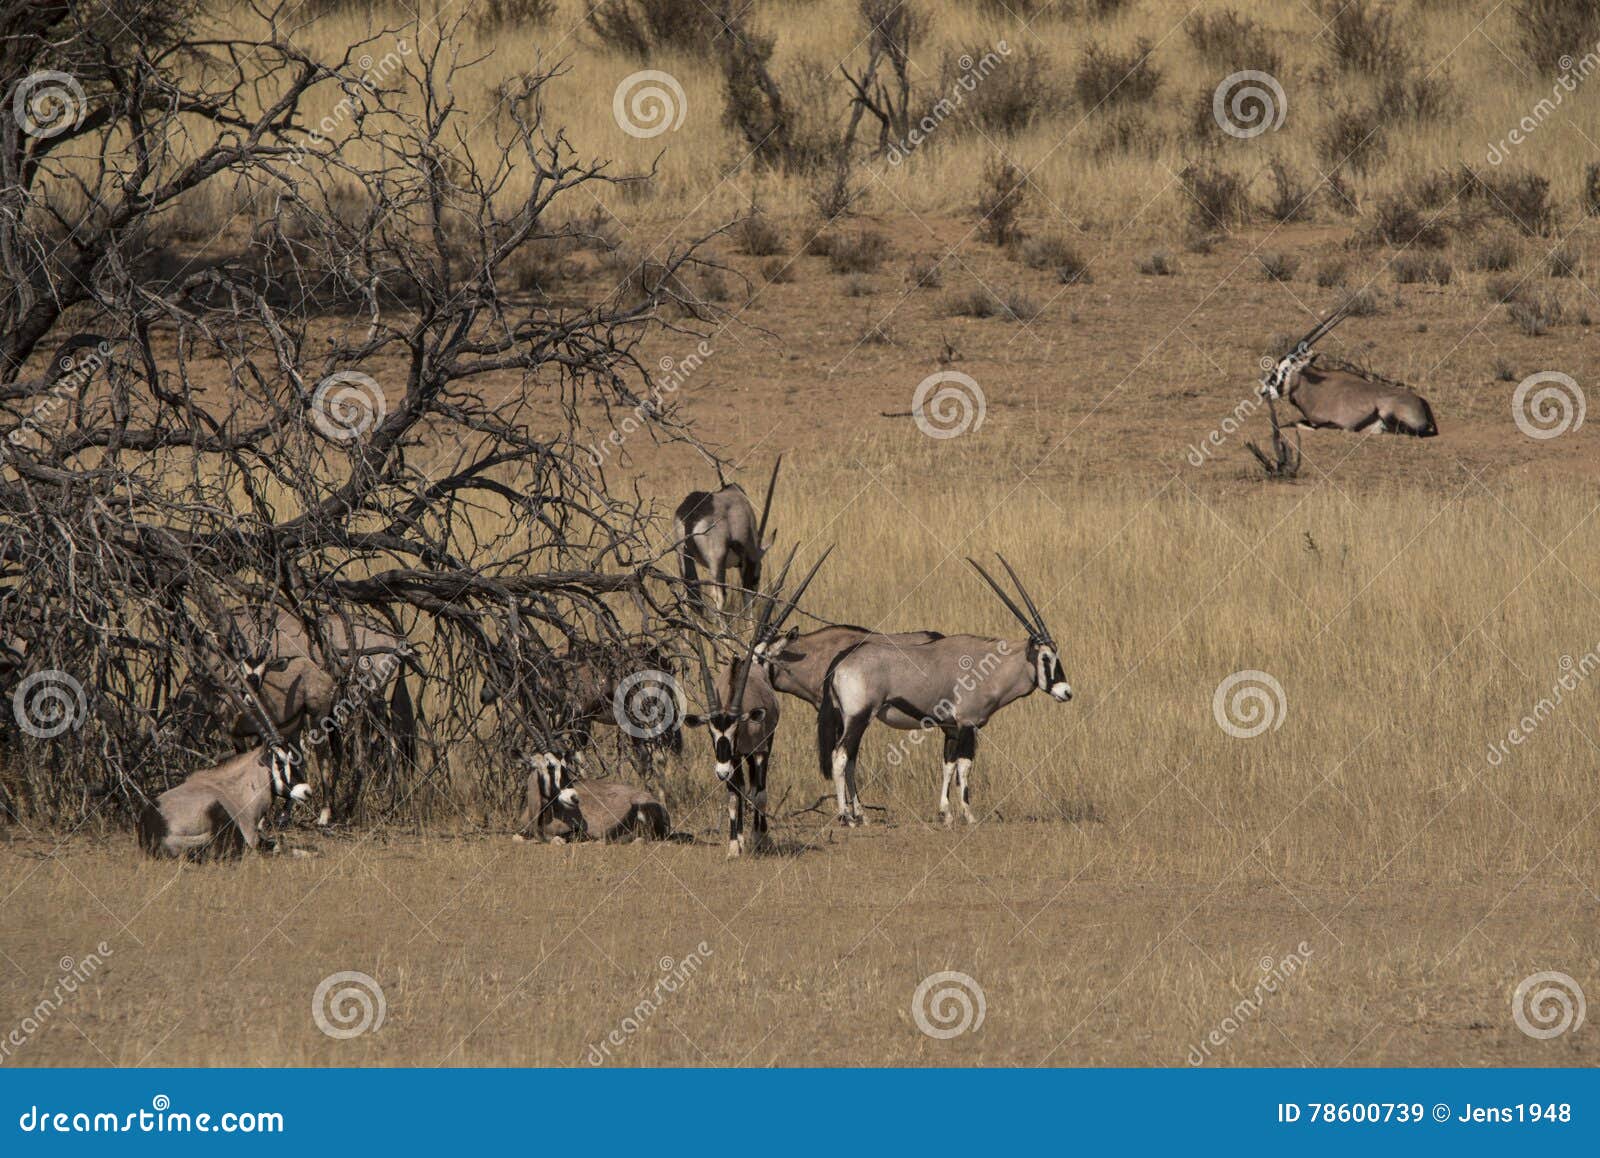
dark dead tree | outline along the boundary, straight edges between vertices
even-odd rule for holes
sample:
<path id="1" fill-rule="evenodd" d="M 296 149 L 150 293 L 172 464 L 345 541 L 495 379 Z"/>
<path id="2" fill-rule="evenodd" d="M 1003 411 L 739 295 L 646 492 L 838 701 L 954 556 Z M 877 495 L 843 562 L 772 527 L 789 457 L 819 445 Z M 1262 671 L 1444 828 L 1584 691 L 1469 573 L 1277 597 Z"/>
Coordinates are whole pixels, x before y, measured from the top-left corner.
<path id="1" fill-rule="evenodd" d="M 916 40 L 923 30 L 922 21 L 908 0 L 858 0 L 858 10 L 867 30 L 866 43 L 867 59 L 858 76 L 842 63 L 839 69 L 853 90 L 851 121 L 846 133 L 846 142 L 853 143 L 862 113 L 867 111 L 877 120 L 879 127 L 878 151 L 881 155 L 897 144 L 904 148 L 911 132 L 913 116 L 913 85 L 910 75 L 910 56 Z"/>
<path id="2" fill-rule="evenodd" d="M 500 802 L 517 775 L 500 753 L 531 735 L 530 720 L 562 695 L 553 658 L 576 646 L 628 655 L 686 622 L 669 569 L 670 535 L 650 500 L 610 488 L 599 444 L 626 419 L 635 439 L 697 441 L 653 391 L 636 347 L 650 327 L 693 325 L 663 303 L 699 241 L 659 257 L 664 277 L 598 304 L 531 301 L 516 290 L 515 262 L 531 250 L 571 250 L 589 189 L 620 179 L 576 156 L 540 99 L 559 72 L 537 65 L 506 92 L 497 118 L 457 105 L 465 72 L 450 25 L 383 29 L 326 61 L 296 43 L 292 6 L 254 8 L 250 35 L 209 36 L 182 7 L 110 3 L 11 4 L 0 17 L 0 69 L 9 88 L 51 72 L 59 96 L 26 125 L 6 119 L 0 147 L 0 670 L 18 703 L 0 762 L 0 809 L 74 821 L 110 803 L 133 808 L 215 754 L 218 739 L 174 726 L 172 702 L 185 684 L 235 711 L 233 679 L 252 647 L 232 626 L 240 609 L 288 614 L 322 645 L 331 623 L 393 631 L 414 647 L 428 725 L 420 758 L 373 769 L 348 813 L 412 818 L 471 798 Z M 361 661 L 333 657 L 342 725 L 370 714 Z M 173 253 L 174 225 L 219 202 L 228 206 L 203 244 Z M 345 758 L 379 761 L 382 735 Z"/>
<path id="3" fill-rule="evenodd" d="M 1290 479 L 1298 476 L 1302 459 L 1299 432 L 1295 431 L 1293 446 L 1284 436 L 1277 414 L 1274 398 L 1266 396 L 1271 432 L 1271 458 L 1251 441 L 1246 442 L 1246 448 L 1259 463 L 1269 478 Z"/>

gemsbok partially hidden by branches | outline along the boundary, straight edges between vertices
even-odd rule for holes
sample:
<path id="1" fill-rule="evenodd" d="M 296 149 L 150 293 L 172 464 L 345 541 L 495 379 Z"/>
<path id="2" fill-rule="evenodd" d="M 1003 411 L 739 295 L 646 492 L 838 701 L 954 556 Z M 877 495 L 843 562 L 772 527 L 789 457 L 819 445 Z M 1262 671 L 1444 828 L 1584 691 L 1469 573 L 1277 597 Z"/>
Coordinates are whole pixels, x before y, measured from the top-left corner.
<path id="1" fill-rule="evenodd" d="M 714 602 L 720 612 L 727 605 L 723 575 L 730 566 L 738 567 L 742 592 L 741 606 L 760 589 L 762 561 L 771 544 L 765 536 L 782 456 L 777 456 L 759 520 L 745 491 L 738 483 L 727 483 L 714 492 L 693 491 L 680 503 L 673 516 L 682 576 L 694 605 L 704 608 L 700 568 L 707 570 Z"/>
<path id="2" fill-rule="evenodd" d="M 1361 373 L 1349 366 L 1318 366 L 1312 345 L 1348 315 L 1341 309 L 1312 329 L 1290 352 L 1278 360 L 1263 378 L 1258 391 L 1264 398 L 1285 400 L 1290 409 L 1290 419 L 1295 425 L 1310 429 L 1327 428 L 1360 431 L 1373 427 L 1384 433 L 1402 433 L 1418 437 L 1433 437 L 1439 432 L 1429 402 L 1404 384 Z"/>
<path id="3" fill-rule="evenodd" d="M 632 839 L 669 839 L 672 821 L 666 808 L 648 789 L 619 780 L 579 778 L 571 750 L 547 747 L 525 758 L 529 771 L 525 804 L 514 839 L 563 842 L 593 838 L 608 842 Z"/>
<path id="4" fill-rule="evenodd" d="M 827 676 L 817 722 L 819 768 L 833 779 L 840 823 L 853 826 L 864 822 L 856 781 L 856 761 L 862 737 L 873 717 L 898 730 L 913 731 L 937 728 L 944 734 L 943 778 L 938 808 L 942 821 L 950 825 L 949 787 L 955 778 L 963 814 L 971 824 L 969 775 L 976 749 L 977 733 L 1000 709 L 1038 689 L 1060 703 L 1072 699 L 1072 691 L 1062 671 L 1058 648 L 1027 591 L 1003 556 L 998 556 L 1029 612 L 1025 614 L 979 563 L 967 560 L 1028 632 L 1025 640 L 1013 641 L 970 635 L 948 635 L 925 643 L 901 644 L 871 637 L 845 651 L 834 662 Z"/>

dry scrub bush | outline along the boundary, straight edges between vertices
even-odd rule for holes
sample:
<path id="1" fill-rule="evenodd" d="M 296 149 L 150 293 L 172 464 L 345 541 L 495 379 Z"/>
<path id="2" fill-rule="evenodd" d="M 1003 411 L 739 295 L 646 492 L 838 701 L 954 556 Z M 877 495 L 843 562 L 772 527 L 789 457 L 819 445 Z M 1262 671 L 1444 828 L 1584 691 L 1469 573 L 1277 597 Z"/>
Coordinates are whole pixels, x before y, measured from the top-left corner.
<path id="1" fill-rule="evenodd" d="M 1526 60 L 1542 75 L 1554 77 L 1571 70 L 1573 62 L 1592 52 L 1600 41 L 1600 7 L 1591 0 L 1516 0 L 1511 10 L 1517 33 L 1517 44 Z"/>
<path id="2" fill-rule="evenodd" d="M 1154 42 L 1142 36 L 1130 48 L 1118 50 L 1093 40 L 1084 49 L 1073 78 L 1074 93 L 1086 111 L 1119 104 L 1140 104 L 1151 100 L 1160 86 L 1162 74 L 1153 62 Z"/>
<path id="3" fill-rule="evenodd" d="M 1190 15 L 1185 24 L 1185 31 L 1191 44 L 1206 63 L 1223 74 L 1246 70 L 1258 70 L 1277 76 L 1283 69 L 1282 59 L 1267 30 L 1253 18 L 1244 16 L 1231 8 L 1211 13 L 1201 11 Z"/>
<path id="4" fill-rule="evenodd" d="M 1020 216 L 1025 200 L 1027 175 L 1005 158 L 993 158 L 985 165 L 984 178 L 976 209 L 979 219 L 977 230 L 980 239 L 999 246 L 1008 246 L 1017 243 L 1022 237 Z"/>

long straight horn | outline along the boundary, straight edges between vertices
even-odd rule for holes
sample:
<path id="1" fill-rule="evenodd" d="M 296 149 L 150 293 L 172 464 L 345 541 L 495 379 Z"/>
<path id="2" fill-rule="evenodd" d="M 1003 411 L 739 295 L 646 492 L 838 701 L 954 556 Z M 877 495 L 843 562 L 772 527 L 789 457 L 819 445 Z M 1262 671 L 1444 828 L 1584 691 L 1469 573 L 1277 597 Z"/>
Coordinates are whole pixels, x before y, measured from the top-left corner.
<path id="1" fill-rule="evenodd" d="M 777 480 L 783 457 L 781 453 L 776 459 L 767 490 L 762 511 L 758 525 L 757 540 L 757 549 L 764 549 L 766 531 Z"/>
<path id="2" fill-rule="evenodd" d="M 734 687 L 733 700 L 726 710 L 736 715 L 741 712 L 746 688 L 750 678 L 751 672 L 755 665 L 754 656 L 754 642 L 748 647 L 742 661 L 743 665 L 739 672 L 739 677 Z M 736 656 L 733 661 L 736 665 L 741 662 Z"/>
<path id="3" fill-rule="evenodd" d="M 793 594 L 784 598 L 784 606 L 776 621 L 765 629 L 766 638 L 774 637 L 782 628 L 787 619 L 795 609 L 801 597 L 822 565 L 836 545 L 831 543 L 810 569 Z"/>
<path id="4" fill-rule="evenodd" d="M 1340 307 L 1326 319 L 1320 322 L 1300 340 L 1298 346 L 1308 348 L 1323 337 L 1348 316 L 1348 307 Z"/>
<path id="5" fill-rule="evenodd" d="M 1049 634 L 1042 617 L 1030 595 L 1022 582 L 1007 560 L 997 551 L 996 556 L 1004 567 L 1032 616 L 1037 633 L 1043 638 L 1048 638 Z"/>
<path id="6" fill-rule="evenodd" d="M 1019 622 L 1026 628 L 1031 636 L 1035 634 L 1035 628 L 1028 618 L 1017 606 L 1009 596 L 993 578 L 974 560 L 968 557 L 967 561 L 985 581 Z"/>
<path id="7" fill-rule="evenodd" d="M 692 636 L 693 644 L 698 666 L 702 676 L 703 687 L 706 698 L 706 711 L 708 715 L 715 714 L 721 710 L 721 704 L 716 690 L 714 677 L 707 662 L 699 636 Z"/>

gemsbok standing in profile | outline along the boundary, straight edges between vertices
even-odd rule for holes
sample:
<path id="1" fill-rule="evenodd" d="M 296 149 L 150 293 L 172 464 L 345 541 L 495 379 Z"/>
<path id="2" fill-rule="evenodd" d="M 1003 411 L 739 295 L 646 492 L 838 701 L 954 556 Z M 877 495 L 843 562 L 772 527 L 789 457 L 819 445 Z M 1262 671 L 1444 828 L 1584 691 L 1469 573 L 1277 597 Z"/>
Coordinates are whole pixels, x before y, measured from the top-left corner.
<path id="1" fill-rule="evenodd" d="M 924 643 L 906 645 L 870 638 L 845 651 L 834 661 L 826 680 L 817 723 L 819 765 L 823 775 L 833 779 L 840 823 L 853 826 L 864 822 L 856 781 L 856 763 L 862 736 L 874 717 L 894 729 L 912 731 L 938 728 L 944 735 L 943 778 L 937 811 L 946 825 L 952 822 L 948 789 L 955 778 L 962 811 L 969 824 L 976 821 L 970 807 L 969 776 L 976 749 L 977 733 L 1000 709 L 1038 689 L 1060 703 L 1073 696 L 1061 666 L 1058 648 L 1027 591 L 1003 556 L 998 556 L 1028 609 L 1026 615 L 979 563 L 967 560 L 1028 632 L 1025 640 L 1011 641 L 972 635 L 950 635 Z"/>
<path id="2" fill-rule="evenodd" d="M 675 510 L 674 521 L 682 577 L 695 607 L 704 608 L 700 568 L 707 570 L 717 611 L 726 609 L 724 574 L 729 567 L 736 566 L 740 573 L 741 606 L 760 589 L 762 561 L 771 544 L 764 539 L 782 456 L 777 456 L 759 520 L 745 491 L 738 483 L 727 483 L 714 492 L 695 491 L 689 494 Z"/>
<path id="3" fill-rule="evenodd" d="M 194 772 L 181 783 L 145 805 L 137 823 L 138 844 L 149 856 L 199 859 L 240 856 L 245 849 L 273 851 L 276 845 L 261 836 L 261 826 L 274 802 L 310 801 L 313 791 L 303 775 L 303 755 L 287 739 L 298 734 L 307 720 L 304 711 L 287 721 L 284 732 L 262 707 L 263 676 L 286 668 L 288 661 L 281 658 L 246 665 L 244 701 L 266 742 L 210 768 Z M 296 692 L 296 702 L 304 704 L 306 697 Z"/>
<path id="4" fill-rule="evenodd" d="M 1333 428 L 1356 432 L 1374 427 L 1382 433 L 1401 433 L 1418 437 L 1433 437 L 1439 432 L 1429 402 L 1407 386 L 1379 378 L 1368 378 L 1346 368 L 1317 367 L 1313 345 L 1348 315 L 1341 309 L 1312 329 L 1289 353 L 1278 360 L 1263 378 L 1257 393 L 1266 398 L 1285 401 L 1290 406 L 1290 422 L 1306 429 Z"/>

